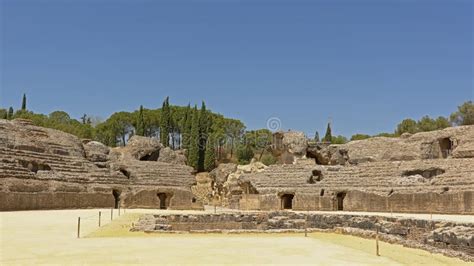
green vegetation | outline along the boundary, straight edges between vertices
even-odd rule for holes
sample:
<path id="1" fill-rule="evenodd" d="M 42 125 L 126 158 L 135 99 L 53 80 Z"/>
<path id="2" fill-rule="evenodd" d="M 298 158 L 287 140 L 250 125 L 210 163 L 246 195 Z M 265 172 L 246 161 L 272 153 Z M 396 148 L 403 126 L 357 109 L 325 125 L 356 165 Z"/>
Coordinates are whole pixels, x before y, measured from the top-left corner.
<path id="1" fill-rule="evenodd" d="M 240 145 L 237 151 L 237 157 L 239 164 L 246 164 L 250 163 L 250 162 L 254 156 L 254 153 L 250 145 L 247 145 L 244 144 Z"/>
<path id="2" fill-rule="evenodd" d="M 26 94 L 23 94 L 21 109 L 22 111 L 26 111 Z"/>
<path id="3" fill-rule="evenodd" d="M 169 137 L 171 126 L 171 113 L 169 105 L 169 97 L 167 97 L 163 103 L 161 111 L 160 126 L 160 141 L 165 147 L 169 147 Z"/>
<path id="4" fill-rule="evenodd" d="M 192 109 L 190 104 L 184 107 L 170 105 L 168 96 L 163 102 L 161 109 L 146 109 L 141 105 L 138 110 L 131 112 L 117 112 L 113 114 L 105 121 L 99 121 L 85 114 L 77 120 L 71 117 L 65 111 L 55 111 L 47 115 L 34 113 L 26 109 L 26 94 L 24 94 L 21 103 L 21 109 L 16 111 L 11 107 L 7 109 L 0 109 L 0 118 L 5 119 L 23 118 L 31 120 L 34 125 L 61 130 L 79 137 L 96 140 L 113 147 L 126 144 L 129 138 L 134 135 L 159 138 L 162 144 L 173 149 L 186 149 L 188 164 L 198 171 L 211 171 L 218 163 L 225 162 L 249 163 L 254 157 L 267 165 L 276 163 L 277 159 L 271 154 L 270 145 L 272 141 L 272 132 L 266 129 L 245 131 L 245 125 L 239 120 L 226 118 L 221 115 L 208 110 L 203 102 L 199 111 L 196 105 Z M 354 134 L 350 140 L 360 140 L 378 136 L 389 137 L 397 137 L 404 133 L 414 133 L 441 129 L 454 125 L 474 125 L 474 105 L 471 100 L 459 106 L 457 111 L 451 114 L 449 119 L 441 116 L 435 119 L 425 116 L 419 120 L 407 119 L 398 124 L 394 133 L 381 133 L 374 136 L 363 134 Z M 333 137 L 331 125 L 328 122 L 326 133 L 322 141 L 329 141 L 334 144 L 342 144 L 348 141 L 346 137 L 339 135 Z M 319 134 L 316 130 L 314 141 L 319 142 Z"/>
<path id="5" fill-rule="evenodd" d="M 450 119 L 452 124 L 457 125 L 474 125 L 474 105 L 472 101 L 467 101 L 469 102 L 466 102 L 460 106 L 458 106 L 458 111 L 455 112 L 451 114 Z"/>
<path id="6" fill-rule="evenodd" d="M 371 137 L 370 135 L 362 134 L 354 134 L 356 135 L 352 135 L 350 140 L 352 141 L 357 140 L 361 140 L 366 139 Z"/>
<path id="7" fill-rule="evenodd" d="M 332 140 L 332 132 L 330 123 L 328 123 L 325 136 L 323 139 L 324 142 L 331 142 Z"/>

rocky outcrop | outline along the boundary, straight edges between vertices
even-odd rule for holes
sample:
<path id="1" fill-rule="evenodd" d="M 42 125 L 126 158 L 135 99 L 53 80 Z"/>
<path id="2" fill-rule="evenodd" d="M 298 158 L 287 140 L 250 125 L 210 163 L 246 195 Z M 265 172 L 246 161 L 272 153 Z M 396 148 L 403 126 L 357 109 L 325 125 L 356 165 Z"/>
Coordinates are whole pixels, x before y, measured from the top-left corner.
<path id="1" fill-rule="evenodd" d="M 111 160 L 134 159 L 144 161 L 157 161 L 162 147 L 161 143 L 156 139 L 140 136 L 134 135 L 136 136 L 131 137 L 125 147 L 119 147 L 112 149 L 111 156 Z"/>
<path id="2" fill-rule="evenodd" d="M 110 148 L 99 142 L 95 141 L 90 141 L 85 144 L 84 145 L 85 154 L 87 159 L 92 162 L 104 162 L 108 160 L 108 156 L 110 151 Z"/>
<path id="3" fill-rule="evenodd" d="M 186 160 L 185 151 L 183 150 L 179 150 L 175 151 L 168 147 L 167 147 L 160 149 L 158 160 L 159 162 L 163 162 L 173 164 L 177 164 L 184 165 L 186 164 Z"/>
<path id="4" fill-rule="evenodd" d="M 441 130 L 411 134 L 405 134 L 399 138 L 376 137 L 363 140 L 353 141 L 340 145 L 331 145 L 317 144 L 311 145 L 308 149 L 308 156 L 314 158 L 318 164 L 328 165 L 329 164 L 333 165 L 338 164 L 343 165 L 347 163 L 354 164 L 378 161 L 402 161 L 432 159 L 447 158 L 474 158 L 474 126 L 461 126 L 459 127 L 452 127 Z"/>
<path id="5" fill-rule="evenodd" d="M 279 159 L 280 163 L 289 164 L 293 163 L 297 160 L 306 157 L 306 151 L 308 146 L 308 142 L 306 136 L 301 132 L 293 131 L 289 131 L 285 132 L 281 131 L 274 134 L 273 137 L 272 151 L 274 155 Z"/>

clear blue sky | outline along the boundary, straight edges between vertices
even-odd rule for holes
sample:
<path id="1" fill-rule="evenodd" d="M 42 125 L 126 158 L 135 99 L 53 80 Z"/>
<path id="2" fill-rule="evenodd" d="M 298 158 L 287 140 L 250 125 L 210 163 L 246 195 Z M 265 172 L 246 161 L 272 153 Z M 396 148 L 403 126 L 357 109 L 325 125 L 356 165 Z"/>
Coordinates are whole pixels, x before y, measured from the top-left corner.
<path id="1" fill-rule="evenodd" d="M 341 134 L 392 132 L 398 122 L 408 117 L 449 115 L 460 103 L 473 99 L 473 2 L 466 0 L 426 1 L 422 0 L 362 1 L 172 1 L 53 0 L 23 1 L 1 0 L 1 106 L 19 108 L 23 92 L 27 93 L 29 109 L 43 114 L 62 109 L 78 119 L 84 112 L 104 118 L 117 111 L 137 109 L 141 103 L 148 108 L 158 108 L 166 96 L 170 96 L 171 104 L 183 105 L 205 101 L 212 110 L 242 120 L 250 128 L 264 128 L 269 117 L 280 117 L 284 129 L 302 130 L 311 135 L 316 129 L 323 135 L 329 116 L 333 122 L 333 132 Z"/>

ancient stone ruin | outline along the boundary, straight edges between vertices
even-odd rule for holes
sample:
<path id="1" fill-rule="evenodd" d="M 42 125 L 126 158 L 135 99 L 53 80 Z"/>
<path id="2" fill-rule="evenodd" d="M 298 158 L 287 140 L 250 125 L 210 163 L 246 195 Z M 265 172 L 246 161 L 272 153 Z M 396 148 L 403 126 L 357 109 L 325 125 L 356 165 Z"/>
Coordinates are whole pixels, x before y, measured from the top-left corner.
<path id="1" fill-rule="evenodd" d="M 156 140 L 135 136 L 130 139 L 126 147 L 110 148 L 98 142 L 86 140 L 82 141 L 74 136 L 57 130 L 33 126 L 29 121 L 17 119 L 13 121 L 0 120 L 0 210 L 56 209 L 75 208 L 110 207 L 177 209 L 202 209 L 202 204 L 196 201 L 190 187 L 195 183 L 192 168 L 185 165 L 183 155 L 162 147 Z"/>
<path id="2" fill-rule="evenodd" d="M 437 213 L 474 214 L 474 126 L 462 126 L 411 135 L 405 134 L 400 138 L 377 137 L 358 141 L 354 141 L 341 145 L 330 145 L 326 143 L 309 143 L 303 133 L 294 132 L 280 132 L 275 134 L 272 148 L 275 155 L 279 156 L 281 164 L 272 165 L 268 167 L 257 167 L 252 162 L 246 171 L 227 166 L 219 166 L 209 182 L 218 184 L 216 191 L 223 195 L 222 205 L 232 208 L 247 210 L 278 210 L 283 209 L 332 211 L 336 210 L 357 211 Z"/>
<path id="3" fill-rule="evenodd" d="M 204 204 L 215 205 L 241 210 L 277 210 L 288 209 L 297 210 L 405 212 L 474 214 L 474 126 L 462 126 L 394 138 L 378 137 L 336 145 L 325 143 L 309 143 L 304 134 L 297 132 L 276 132 L 271 147 L 272 151 L 279 159 L 279 164 L 268 166 L 254 160 L 248 165 L 222 164 L 209 173 L 194 174 L 192 168 L 185 165 L 186 159 L 183 152 L 165 148 L 155 139 L 133 136 L 125 147 L 109 148 L 98 142 L 79 139 L 72 135 L 56 130 L 33 126 L 29 121 L 18 119 L 12 121 L 0 120 L 0 210 L 112 207 L 171 209 L 202 209 Z"/>

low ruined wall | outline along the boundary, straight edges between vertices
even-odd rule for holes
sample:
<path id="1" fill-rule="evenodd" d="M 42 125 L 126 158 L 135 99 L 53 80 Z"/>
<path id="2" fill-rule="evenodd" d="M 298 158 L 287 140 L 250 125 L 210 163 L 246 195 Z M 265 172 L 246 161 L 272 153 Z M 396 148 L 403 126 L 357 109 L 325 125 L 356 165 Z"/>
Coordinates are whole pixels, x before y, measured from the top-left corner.
<path id="1" fill-rule="evenodd" d="M 474 223 L 461 223 L 421 220 L 416 219 L 372 216 L 329 214 L 312 214 L 288 212 L 257 212 L 255 213 L 233 213 L 186 215 L 143 215 L 131 230 L 135 231 L 156 232 L 178 232 L 182 231 L 195 232 L 220 232 L 229 230 L 233 232 L 249 232 L 305 230 L 319 229 L 336 230 L 367 237 L 373 237 L 377 229 L 380 233 L 381 239 L 389 242 L 398 243 L 412 247 L 421 248 L 451 256 L 459 257 L 466 260 L 474 261 Z"/>
<path id="2" fill-rule="evenodd" d="M 398 194 L 393 194 L 390 196 L 381 196 L 374 194 L 357 191 L 349 191 L 344 199 L 344 210 L 353 211 L 363 211 L 386 212 L 394 211 L 395 212 L 428 213 L 464 214 L 474 214 L 474 192 L 470 191 L 454 193 L 447 193 L 443 194 L 435 193 Z"/>
<path id="3" fill-rule="evenodd" d="M 389 212 L 424 213 L 459 214 L 474 214 L 474 192 L 468 191 L 453 193 L 427 193 L 401 194 L 395 193 L 389 196 L 383 196 L 375 194 L 358 191 L 349 191 L 344 198 L 343 203 L 343 211 Z M 337 210 L 337 198 L 333 195 L 320 196 L 316 194 L 304 193 L 295 193 L 292 204 L 292 209 L 302 211 L 310 210 L 321 211 L 332 211 Z M 276 194 L 241 195 L 237 209 L 246 210 L 259 210 L 272 211 L 281 210 L 281 198 Z"/>

